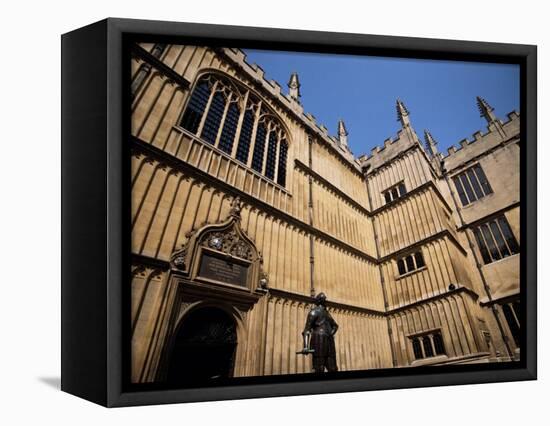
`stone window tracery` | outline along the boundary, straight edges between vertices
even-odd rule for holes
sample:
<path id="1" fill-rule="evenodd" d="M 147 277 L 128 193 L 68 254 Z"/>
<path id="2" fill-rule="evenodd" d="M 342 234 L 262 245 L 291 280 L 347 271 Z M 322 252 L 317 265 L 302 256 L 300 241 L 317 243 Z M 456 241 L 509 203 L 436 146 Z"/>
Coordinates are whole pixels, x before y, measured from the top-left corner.
<path id="1" fill-rule="evenodd" d="M 466 206 L 494 192 L 493 191 L 482 168 L 478 163 L 453 178 L 454 183 L 459 197 L 463 206 Z"/>
<path id="2" fill-rule="evenodd" d="M 211 89 L 209 85 L 206 81 L 201 81 L 196 87 L 191 97 L 186 110 L 181 121 L 181 126 L 193 133 L 197 133 L 201 119 L 209 99 L 211 93 Z"/>
<path id="3" fill-rule="evenodd" d="M 399 183 L 385 190 L 382 194 L 384 198 L 385 203 L 387 204 L 400 198 L 404 196 L 407 192 L 404 182 L 399 182 Z"/>
<path id="4" fill-rule="evenodd" d="M 288 139 L 285 131 L 278 118 L 263 104 L 262 100 L 249 90 L 236 84 L 228 78 L 215 74 L 206 74 L 198 80 L 180 122 L 181 126 L 261 174 L 282 186 L 286 185 L 288 146 Z"/>
<path id="5" fill-rule="evenodd" d="M 253 156 L 251 165 L 253 169 L 261 173 L 263 168 L 263 159 L 265 147 L 266 128 L 264 123 L 259 123 L 257 130 L 255 143 Z"/>
<path id="6" fill-rule="evenodd" d="M 416 360 L 438 356 L 446 354 L 442 335 L 440 330 L 434 330 L 434 331 L 413 336 L 410 336 L 414 356 Z"/>
<path id="7" fill-rule="evenodd" d="M 253 111 L 251 109 L 247 109 L 244 114 L 242 127 L 240 133 L 236 156 L 237 160 L 238 160 L 244 163 L 248 163 L 248 158 L 252 136 L 253 129 L 255 120 Z"/>
<path id="8" fill-rule="evenodd" d="M 214 94 L 211 104 L 208 109 L 208 111 L 202 132 L 202 138 L 211 144 L 215 144 L 217 134 L 222 118 L 224 110 L 225 104 L 225 99 L 223 95 L 219 92 Z"/>
<path id="9" fill-rule="evenodd" d="M 397 259 L 398 277 L 408 274 L 421 269 L 425 267 L 426 265 L 421 251 L 417 251 L 401 258 Z"/>
<path id="10" fill-rule="evenodd" d="M 485 222 L 473 228 L 473 232 L 483 259 L 484 263 L 488 264 L 515 254 L 519 252 L 519 246 L 515 237 L 505 216 L 503 215 Z"/>

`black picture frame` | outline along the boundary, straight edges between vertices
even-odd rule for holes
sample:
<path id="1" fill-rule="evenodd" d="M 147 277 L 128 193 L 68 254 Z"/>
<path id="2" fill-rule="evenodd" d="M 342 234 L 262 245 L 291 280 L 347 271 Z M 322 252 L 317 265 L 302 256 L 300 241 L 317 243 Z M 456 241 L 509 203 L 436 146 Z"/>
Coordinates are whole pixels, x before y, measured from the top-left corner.
<path id="1" fill-rule="evenodd" d="M 109 18 L 62 36 L 62 373 L 61 384 L 62 390 L 108 407 L 325 393 L 526 380 L 537 378 L 536 267 L 537 258 L 536 229 L 536 190 L 537 46 L 352 34 Z M 447 367 L 422 367 L 339 373 L 317 377 L 250 378 L 222 386 L 187 389 L 158 389 L 154 387 L 132 387 L 126 382 L 128 349 L 125 345 L 125 320 L 127 313 L 124 305 L 129 259 L 129 226 L 125 214 L 129 203 L 127 147 L 129 115 L 125 113 L 128 99 L 129 44 L 135 40 L 183 40 L 197 44 L 288 50 L 487 62 L 516 63 L 520 65 L 521 87 L 520 99 L 522 152 L 521 157 L 521 280 L 523 328 L 521 359 L 516 368 L 506 368 L 498 364 L 470 365 Z"/>

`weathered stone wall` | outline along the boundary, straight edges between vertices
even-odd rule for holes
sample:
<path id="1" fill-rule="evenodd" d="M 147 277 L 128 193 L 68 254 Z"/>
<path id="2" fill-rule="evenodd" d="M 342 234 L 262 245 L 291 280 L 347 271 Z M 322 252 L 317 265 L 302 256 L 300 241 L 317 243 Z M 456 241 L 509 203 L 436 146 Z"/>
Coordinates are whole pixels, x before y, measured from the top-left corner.
<path id="1" fill-rule="evenodd" d="M 171 72 L 152 66 L 146 74 L 142 72 L 147 61 L 137 56 L 131 60 L 133 75 L 142 79 L 132 99 L 132 195 L 131 210 L 133 267 L 132 280 L 132 381 L 150 382 L 162 379 L 172 338 L 190 302 L 178 295 L 178 284 L 169 263 L 172 254 L 186 243 L 191 232 L 205 225 L 220 222 L 228 216 L 232 200 L 238 196 L 244 203 L 239 224 L 263 256 L 262 266 L 269 279 L 269 291 L 251 308 L 236 315 L 239 332 L 234 374 L 240 376 L 311 372 L 310 358 L 294 354 L 301 346 L 301 333 L 313 292 L 325 291 L 331 303 L 330 309 L 340 328 L 336 340 L 339 369 L 350 370 L 449 362 L 476 362 L 510 358 L 501 330 L 509 337 L 510 331 L 492 311 L 493 299 L 519 295 L 519 254 L 483 267 L 468 225 L 502 209 L 519 242 L 519 115 L 510 113 L 508 122 L 491 125 L 486 135 L 476 134 L 473 142 L 462 142 L 462 149 L 451 149 L 443 161 L 449 175 L 441 175 L 409 124 L 395 137 L 359 161 L 308 114 L 304 113 L 300 103 L 281 93 L 279 85 L 265 79 L 261 67 L 248 64 L 241 50 L 167 45 L 158 58 Z M 288 135 L 287 181 L 283 187 L 235 159 L 234 151 L 228 154 L 178 126 L 197 78 L 208 72 L 224 75 L 254 92 L 272 115 L 278 118 Z M 452 175 L 479 160 L 495 193 L 462 210 L 451 182 Z M 411 336 L 436 329 L 441 331 L 447 355 L 417 362 L 412 351 Z M 420 250 L 426 267 L 399 277 L 397 259 Z M 383 191 L 402 181 L 408 194 L 386 206 Z M 155 46 L 143 43 L 142 48 L 152 53 Z"/>

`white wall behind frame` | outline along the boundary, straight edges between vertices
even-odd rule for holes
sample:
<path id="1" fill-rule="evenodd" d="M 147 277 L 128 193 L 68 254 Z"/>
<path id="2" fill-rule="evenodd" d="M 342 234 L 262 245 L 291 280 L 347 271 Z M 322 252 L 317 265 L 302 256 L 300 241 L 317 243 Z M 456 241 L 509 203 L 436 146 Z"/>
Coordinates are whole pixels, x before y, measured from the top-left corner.
<path id="1" fill-rule="evenodd" d="M 548 352 L 548 310 L 539 311 L 539 382 L 533 382 L 252 400 L 107 410 L 58 391 L 60 344 L 60 34 L 109 16 L 180 21 L 380 34 L 539 44 L 539 159 L 539 188 L 550 185 L 550 169 L 543 164 L 550 156 L 549 131 L 545 124 L 550 102 L 545 75 L 550 75 L 547 20 L 543 2 L 479 1 L 466 0 L 456 3 L 429 1 L 356 2 L 351 0 L 304 2 L 281 0 L 274 2 L 211 0 L 207 2 L 177 1 L 132 1 L 46 2 L 21 0 L 16 2 L 3 2 L 1 7 L 3 52 L 0 56 L 2 81 L 1 114 L 4 132 L 0 176 L 2 184 L 1 236 L 0 254 L 4 267 L 0 313 L 2 328 L 2 407 L 0 418 L 3 424 L 31 424 L 41 422 L 62 424 L 101 425 L 119 424 L 146 425 L 175 421 L 248 425 L 305 424 L 312 420 L 311 410 L 314 405 L 322 408 L 321 424 L 370 423 L 422 425 L 444 421 L 446 425 L 483 424 L 516 424 L 541 417 L 547 412 L 548 375 L 543 355 Z M 550 231 L 547 221 L 539 221 L 539 250 L 544 254 Z M 543 283 L 550 282 L 550 271 L 540 268 L 539 301 L 548 300 L 549 294 Z M 550 201 L 540 193 L 539 217 L 547 216 Z"/>

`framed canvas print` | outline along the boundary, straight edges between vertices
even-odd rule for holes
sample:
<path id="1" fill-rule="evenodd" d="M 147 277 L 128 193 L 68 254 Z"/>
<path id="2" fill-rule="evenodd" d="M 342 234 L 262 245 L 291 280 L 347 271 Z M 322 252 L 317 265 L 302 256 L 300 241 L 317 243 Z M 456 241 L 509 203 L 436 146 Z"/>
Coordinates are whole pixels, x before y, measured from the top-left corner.
<path id="1" fill-rule="evenodd" d="M 62 390 L 107 406 L 118 406 L 536 379 L 536 46 L 115 19 L 108 19 L 62 36 Z"/>

